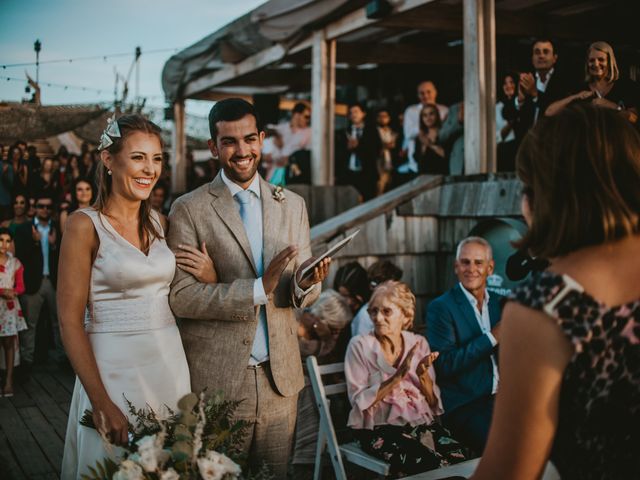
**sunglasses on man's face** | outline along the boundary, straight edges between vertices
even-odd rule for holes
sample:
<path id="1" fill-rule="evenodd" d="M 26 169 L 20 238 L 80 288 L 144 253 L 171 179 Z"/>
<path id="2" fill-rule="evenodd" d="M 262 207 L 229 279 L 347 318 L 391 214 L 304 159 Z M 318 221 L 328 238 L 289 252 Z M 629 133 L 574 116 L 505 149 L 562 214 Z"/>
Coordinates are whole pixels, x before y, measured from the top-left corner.
<path id="1" fill-rule="evenodd" d="M 46 209 L 50 210 L 52 209 L 52 205 L 48 204 L 44 204 L 38 203 L 37 205 L 36 203 L 36 208 L 42 209 Z"/>

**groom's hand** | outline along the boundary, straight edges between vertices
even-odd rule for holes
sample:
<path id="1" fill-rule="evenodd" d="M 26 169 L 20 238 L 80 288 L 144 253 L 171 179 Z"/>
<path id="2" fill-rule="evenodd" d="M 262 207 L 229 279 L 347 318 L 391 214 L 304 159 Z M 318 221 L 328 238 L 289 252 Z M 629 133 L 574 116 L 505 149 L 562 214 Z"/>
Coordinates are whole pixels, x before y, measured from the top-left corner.
<path id="1" fill-rule="evenodd" d="M 316 259 L 315 257 L 311 257 L 300 265 L 298 270 L 296 279 L 299 287 L 303 290 L 306 290 L 315 284 L 323 281 L 328 276 L 331 260 L 330 256 L 324 259 L 316 266 L 311 274 L 309 272 L 302 280 L 301 276 L 301 272 Z"/>
<path id="2" fill-rule="evenodd" d="M 262 276 L 263 287 L 266 295 L 271 294 L 275 289 L 283 272 L 293 258 L 297 257 L 298 247 L 294 245 L 290 245 L 275 256 L 272 260 Z"/>

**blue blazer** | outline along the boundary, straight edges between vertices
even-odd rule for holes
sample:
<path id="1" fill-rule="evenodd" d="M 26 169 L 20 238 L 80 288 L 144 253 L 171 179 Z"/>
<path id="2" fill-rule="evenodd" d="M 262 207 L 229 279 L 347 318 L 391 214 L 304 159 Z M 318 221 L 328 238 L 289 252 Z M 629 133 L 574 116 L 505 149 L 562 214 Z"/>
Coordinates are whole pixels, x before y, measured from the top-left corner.
<path id="1" fill-rule="evenodd" d="M 428 305 L 426 317 L 426 335 L 432 351 L 438 351 L 440 354 L 434 365 L 437 374 L 436 381 L 441 390 L 445 415 L 466 404 L 480 397 L 491 394 L 493 382 L 493 368 L 490 356 L 494 349 L 488 336 L 483 334 L 472 307 L 463 292 L 461 287 L 458 283 L 454 288 L 434 300 Z M 501 319 L 501 296 L 490 292 L 489 301 L 490 322 L 492 327 Z"/>

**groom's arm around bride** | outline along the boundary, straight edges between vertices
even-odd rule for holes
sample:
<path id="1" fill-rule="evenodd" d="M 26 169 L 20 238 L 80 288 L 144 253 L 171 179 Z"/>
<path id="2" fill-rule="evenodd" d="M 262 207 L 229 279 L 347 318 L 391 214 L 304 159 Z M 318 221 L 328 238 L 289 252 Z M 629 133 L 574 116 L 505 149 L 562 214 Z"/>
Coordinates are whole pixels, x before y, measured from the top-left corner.
<path id="1" fill-rule="evenodd" d="M 192 388 L 196 393 L 207 387 L 211 393 L 221 390 L 227 399 L 243 400 L 235 414 L 253 424 L 245 448 L 252 462 L 258 465 L 263 461 L 270 465 L 277 478 L 284 478 L 295 423 L 297 394 L 304 384 L 297 338 L 297 324 L 293 308 L 312 304 L 320 293 L 320 283 L 327 275 L 328 263 L 324 263 L 310 278 L 295 279 L 297 272 L 311 256 L 309 226 L 305 201 L 293 192 L 281 190 L 263 180 L 257 173 L 264 134 L 253 106 L 241 99 L 228 99 L 215 103 L 209 116 L 211 135 L 209 146 L 213 156 L 219 159 L 222 169 L 213 181 L 179 198 L 172 207 L 168 243 L 175 250 L 181 245 L 200 245 L 204 242 L 218 276 L 217 283 L 202 283 L 184 269 L 178 268 L 171 287 L 170 304 L 175 314 L 181 318 L 180 330 L 190 370 Z"/>

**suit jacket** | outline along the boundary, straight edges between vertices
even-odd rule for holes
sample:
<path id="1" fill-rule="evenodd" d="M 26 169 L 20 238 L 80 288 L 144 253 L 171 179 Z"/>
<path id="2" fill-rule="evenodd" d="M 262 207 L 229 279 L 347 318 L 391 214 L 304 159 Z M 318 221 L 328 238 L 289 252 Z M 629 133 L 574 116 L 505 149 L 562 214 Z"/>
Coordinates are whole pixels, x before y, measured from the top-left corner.
<path id="1" fill-rule="evenodd" d="M 222 390 L 227 398 L 240 399 L 244 396 L 238 390 L 248 364 L 257 326 L 259 308 L 253 303 L 253 284 L 258 275 L 247 236 L 236 203 L 219 173 L 213 181 L 179 198 L 173 205 L 169 216 L 170 227 L 167 239 L 170 247 L 174 249 L 180 244 L 196 246 L 204 241 L 218 275 L 218 284 L 203 284 L 184 271 L 177 269 L 170 292 L 170 305 L 176 315 L 181 318 L 180 329 L 191 374 L 192 390 L 199 392 L 206 387 L 211 391 Z M 293 289 L 293 275 L 303 261 L 311 256 L 308 218 L 304 200 L 293 192 L 285 190 L 282 202 L 273 197 L 274 187 L 260 178 L 260 184 L 263 219 L 263 257 L 265 269 L 276 254 L 291 244 L 299 245 L 299 255 L 286 268 L 277 287 L 265 304 L 269 338 L 270 362 L 276 390 L 283 396 L 293 396 L 303 387 L 303 376 L 297 338 L 297 325 L 293 307 L 303 307 L 315 301 L 320 291 L 319 283 L 302 299 L 296 298 Z"/>
<path id="2" fill-rule="evenodd" d="M 34 294 L 39 290 L 43 279 L 43 274 L 44 258 L 42 252 L 41 243 L 33 241 L 32 232 L 33 221 L 29 221 L 18 226 L 16 230 L 15 239 L 16 256 L 24 266 L 25 294 Z M 57 234 L 56 244 L 49 244 L 49 277 L 54 287 L 56 287 L 59 249 L 58 244 L 60 240 L 60 231 L 56 223 L 52 221 L 51 225 Z"/>
<path id="3" fill-rule="evenodd" d="M 520 108 L 518 121 L 516 125 L 515 131 L 517 138 L 522 138 L 534 124 L 536 119 L 535 117 L 536 107 L 538 111 L 537 119 L 542 118 L 548 106 L 552 103 L 566 97 L 571 94 L 571 83 L 563 73 L 556 68 L 550 78 L 545 91 L 538 90 L 537 100 L 534 103 L 533 98 L 527 95 L 523 104 Z"/>
<path id="4" fill-rule="evenodd" d="M 472 307 L 458 284 L 446 293 L 435 299 L 428 305 L 426 321 L 426 335 L 432 350 L 440 352 L 439 358 L 434 364 L 437 374 L 437 383 L 441 390 L 445 413 L 452 413 L 455 409 L 483 396 L 491 394 L 493 382 L 493 365 L 490 357 L 494 349 L 488 336 L 483 334 Z M 489 299 L 489 308 L 490 322 L 492 327 L 500 320 L 501 304 L 499 295 L 491 293 Z"/>
<path id="5" fill-rule="evenodd" d="M 347 146 L 347 135 L 351 133 L 351 127 L 336 131 L 335 144 L 335 169 L 336 183 L 345 185 L 352 184 L 353 180 L 353 173 L 348 169 L 350 157 L 352 153 L 356 153 L 361 162 L 362 168 L 360 185 L 355 185 L 366 200 L 375 197 L 376 182 L 378 177 L 377 162 L 378 157 L 382 148 L 382 143 L 376 126 L 368 122 L 365 122 L 362 133 L 357 146 L 355 150 L 350 151 Z"/>

